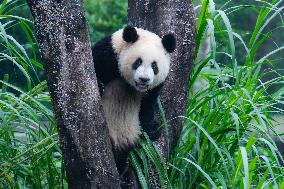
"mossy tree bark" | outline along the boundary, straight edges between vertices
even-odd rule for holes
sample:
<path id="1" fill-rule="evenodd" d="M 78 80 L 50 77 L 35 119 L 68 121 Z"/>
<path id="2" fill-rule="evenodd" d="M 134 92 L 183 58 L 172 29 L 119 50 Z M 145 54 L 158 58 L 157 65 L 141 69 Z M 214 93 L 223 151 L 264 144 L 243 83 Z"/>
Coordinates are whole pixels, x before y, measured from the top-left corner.
<path id="1" fill-rule="evenodd" d="M 185 114 L 188 98 L 189 76 L 193 60 L 194 49 L 195 45 L 194 41 L 195 37 L 195 22 L 194 9 L 192 0 L 128 0 L 128 20 L 129 24 L 152 31 L 160 36 L 162 36 L 170 32 L 176 35 L 177 43 L 177 48 L 172 58 L 172 65 L 170 73 L 160 96 L 161 103 L 165 111 L 165 115 L 168 122 L 168 136 L 160 138 L 159 143 L 160 149 L 166 159 L 169 153 L 174 149 L 178 141 L 183 124 L 183 118 Z M 152 179 L 152 188 L 159 188 L 158 182 L 155 182 L 155 178 Z M 154 177 L 158 176 L 154 173 Z M 158 114 L 157 117 L 161 117 Z"/>
<path id="2" fill-rule="evenodd" d="M 42 60 L 44 64 L 47 80 L 55 114 L 56 120 L 58 125 L 59 137 L 66 168 L 69 188 L 119 188 L 119 179 L 114 160 L 110 141 L 106 127 L 102 109 L 100 102 L 100 97 L 97 85 L 90 45 L 83 11 L 82 0 L 70 0 L 66 1 L 50 0 L 27 0 L 35 20 L 35 27 Z"/>

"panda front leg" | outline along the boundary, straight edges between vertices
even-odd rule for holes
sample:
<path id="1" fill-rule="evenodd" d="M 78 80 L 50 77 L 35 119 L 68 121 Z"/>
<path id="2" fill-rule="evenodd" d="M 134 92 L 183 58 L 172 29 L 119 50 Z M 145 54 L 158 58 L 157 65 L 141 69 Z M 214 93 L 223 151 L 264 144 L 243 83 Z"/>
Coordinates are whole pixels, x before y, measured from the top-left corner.
<path id="1" fill-rule="evenodd" d="M 149 137 L 152 141 L 156 141 L 160 136 L 161 135 L 161 131 L 160 126 L 157 121 L 156 122 L 154 118 L 155 110 L 156 112 L 158 108 L 157 105 L 157 100 L 161 86 L 159 86 L 152 90 L 147 93 L 143 98 L 141 104 L 139 115 L 140 124 L 144 132 L 146 132 Z"/>
<path id="2" fill-rule="evenodd" d="M 115 156 L 115 161 L 119 175 L 124 175 L 124 174 L 126 171 L 128 166 L 128 162 L 127 160 L 129 153 L 131 149 L 124 150 L 120 150 L 115 148 L 113 148 L 114 158 Z"/>
<path id="3" fill-rule="evenodd" d="M 130 165 L 128 159 L 129 152 L 133 149 L 132 148 L 131 146 L 130 148 L 122 150 L 117 149 L 113 148 L 114 158 L 115 156 L 115 161 L 120 178 L 120 186 L 122 189 L 135 188 L 141 188 L 138 182 L 138 178 L 135 172 L 131 166 Z"/>

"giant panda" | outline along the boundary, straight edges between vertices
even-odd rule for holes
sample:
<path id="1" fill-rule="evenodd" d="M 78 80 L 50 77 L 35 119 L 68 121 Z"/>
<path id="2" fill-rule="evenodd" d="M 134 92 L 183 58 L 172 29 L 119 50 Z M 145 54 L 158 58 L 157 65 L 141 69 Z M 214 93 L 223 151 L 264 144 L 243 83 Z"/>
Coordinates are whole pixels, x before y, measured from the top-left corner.
<path id="1" fill-rule="evenodd" d="M 122 174 L 126 165 L 128 152 L 133 148 L 143 132 L 146 132 L 151 140 L 155 140 L 159 138 L 160 134 L 159 124 L 154 121 L 154 114 L 156 107 L 156 101 L 162 86 L 169 73 L 170 65 L 170 55 L 175 49 L 176 45 L 176 41 L 173 34 L 168 34 L 161 38 L 157 35 L 149 31 L 127 25 L 126 27 L 117 31 L 110 36 L 104 38 L 96 43 L 92 48 L 93 59 L 104 111 L 107 126 L 113 147 L 115 159 L 119 174 Z"/>

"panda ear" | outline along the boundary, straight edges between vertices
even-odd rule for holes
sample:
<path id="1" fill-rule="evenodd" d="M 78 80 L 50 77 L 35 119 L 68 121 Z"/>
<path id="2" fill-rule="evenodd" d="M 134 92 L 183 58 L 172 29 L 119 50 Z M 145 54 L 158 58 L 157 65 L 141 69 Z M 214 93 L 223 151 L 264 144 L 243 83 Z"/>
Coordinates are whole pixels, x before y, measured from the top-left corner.
<path id="1" fill-rule="evenodd" d="M 133 27 L 128 25 L 128 26 L 125 27 L 123 31 L 123 40 L 129 43 L 133 43 L 137 41 L 139 36 L 138 37 L 137 30 Z"/>
<path id="2" fill-rule="evenodd" d="M 162 39 L 162 43 L 167 52 L 170 53 L 174 52 L 174 51 L 176 47 L 176 40 L 174 35 L 172 34 L 169 34 L 165 35 Z"/>

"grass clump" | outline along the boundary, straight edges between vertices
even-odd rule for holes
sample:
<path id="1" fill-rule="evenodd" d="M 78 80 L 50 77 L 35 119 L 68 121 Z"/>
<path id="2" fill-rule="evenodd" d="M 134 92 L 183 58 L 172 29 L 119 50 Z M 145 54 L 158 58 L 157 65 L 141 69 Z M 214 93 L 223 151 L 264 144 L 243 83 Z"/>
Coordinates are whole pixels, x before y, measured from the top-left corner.
<path id="1" fill-rule="evenodd" d="M 53 114 L 50 103 L 50 97 L 47 91 L 47 86 L 46 81 L 40 79 L 39 75 L 44 66 L 37 60 L 37 54 L 38 48 L 35 42 L 34 33 L 32 23 L 29 19 L 12 14 L 23 6 L 22 1 L 9 1 L 5 0 L 0 3 L 0 74 L 1 78 L 0 83 L 0 188 L 61 188 L 66 186 L 65 173 L 62 163 L 62 157 L 57 138 L 57 132 Z"/>

